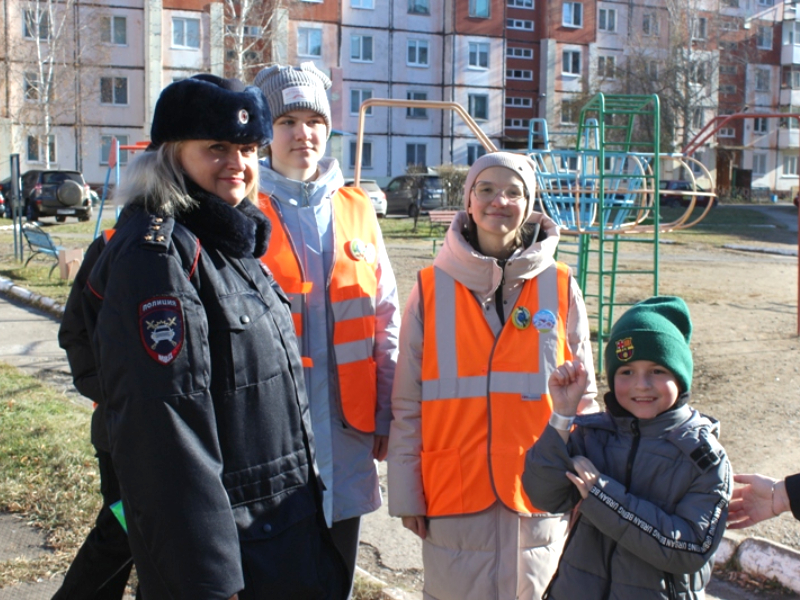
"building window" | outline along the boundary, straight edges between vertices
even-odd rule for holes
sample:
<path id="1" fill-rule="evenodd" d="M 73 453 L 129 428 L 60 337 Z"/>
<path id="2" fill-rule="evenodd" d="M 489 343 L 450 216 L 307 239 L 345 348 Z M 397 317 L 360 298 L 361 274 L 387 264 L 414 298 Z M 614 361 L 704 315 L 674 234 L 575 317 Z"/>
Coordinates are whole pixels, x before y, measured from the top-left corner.
<path id="1" fill-rule="evenodd" d="M 351 89 L 350 96 L 350 114 L 355 116 L 359 114 L 361 104 L 366 100 L 373 98 L 373 93 L 371 89 Z M 373 115 L 371 106 L 365 110 L 365 115 L 369 116 Z"/>
<path id="2" fill-rule="evenodd" d="M 45 162 L 44 150 L 45 150 L 38 137 L 34 136 L 27 136 L 27 162 Z M 57 161 L 56 154 L 55 136 L 53 135 L 48 136 L 48 141 L 50 157 L 49 158 L 51 163 Z"/>
<path id="3" fill-rule="evenodd" d="M 111 149 L 111 142 L 113 137 L 116 137 L 118 142 L 119 146 L 128 145 L 128 135 L 101 135 L 101 148 L 100 165 L 108 165 L 109 161 L 109 156 Z M 120 148 L 119 151 L 119 165 L 125 165 L 128 161 L 128 151 Z"/>
<path id="4" fill-rule="evenodd" d="M 704 40 L 707 38 L 707 18 L 703 17 L 698 17 L 693 19 L 692 26 L 692 35 L 693 39 Z"/>
<path id="5" fill-rule="evenodd" d="M 532 107 L 532 99 L 524 97 L 505 97 L 505 106 L 510 107 L 515 107 L 528 108 Z"/>
<path id="6" fill-rule="evenodd" d="M 533 59 L 533 49 L 529 48 L 511 47 L 507 47 L 506 52 L 506 56 L 509 58 Z"/>
<path id="7" fill-rule="evenodd" d="M 698 129 L 702 127 L 704 122 L 704 110 L 701 108 L 695 108 L 692 112 L 692 128 Z"/>
<path id="8" fill-rule="evenodd" d="M 172 42 L 172 47 L 179 48 L 200 49 L 200 19 L 173 17 L 172 22 L 173 37 Z"/>
<path id="9" fill-rule="evenodd" d="M 351 7 L 359 9 L 374 9 L 374 0 L 351 0 Z"/>
<path id="10" fill-rule="evenodd" d="M 533 80 L 533 70 L 515 69 L 506 69 L 506 78 L 513 80 Z"/>
<path id="11" fill-rule="evenodd" d="M 469 42 L 469 54 L 468 63 L 470 67 L 476 68 L 487 69 L 489 64 L 489 44 L 487 43 Z"/>
<path id="12" fill-rule="evenodd" d="M 426 15 L 430 14 L 430 4 L 429 0 L 409 0 L 408 7 L 408 13 L 413 14 L 422 14 Z"/>
<path id="13" fill-rule="evenodd" d="M 101 19 L 101 42 L 109 44 L 125 46 L 127 43 L 127 21 L 126 17 L 118 16 L 103 16 Z"/>
<path id="14" fill-rule="evenodd" d="M 766 165 L 767 161 L 767 155 L 763 153 L 754 153 L 753 156 L 752 168 L 752 172 L 753 176 L 763 176 L 767 171 Z"/>
<path id="15" fill-rule="evenodd" d="M 607 32 L 616 32 L 616 9 L 598 9 L 598 29 Z"/>
<path id="16" fill-rule="evenodd" d="M 608 79 L 615 79 L 615 56 L 598 56 L 598 77 Z"/>
<path id="17" fill-rule="evenodd" d="M 100 84 L 101 104 L 124 105 L 128 105 L 128 96 L 127 92 L 128 86 L 128 80 L 124 77 L 100 77 Z"/>
<path id="18" fill-rule="evenodd" d="M 361 167 L 364 169 L 372 169 L 372 143 L 367 141 L 362 141 L 362 148 Z M 350 168 L 355 168 L 356 164 L 356 159 L 357 141 L 350 141 L 350 153 L 349 164 Z"/>
<path id="19" fill-rule="evenodd" d="M 730 84 L 719 85 L 719 93 L 724 95 L 728 95 L 735 94 L 737 90 L 737 86 Z"/>
<path id="20" fill-rule="evenodd" d="M 350 57 L 352 62 L 373 62 L 373 36 L 351 35 L 350 42 Z"/>
<path id="21" fill-rule="evenodd" d="M 739 30 L 739 26 L 737 20 L 727 19 L 723 19 L 719 21 L 719 25 L 721 30 L 727 32 L 734 32 Z"/>
<path id="22" fill-rule="evenodd" d="M 406 145 L 406 166 L 426 166 L 426 144 L 411 143 Z"/>
<path id="23" fill-rule="evenodd" d="M 722 127 L 718 132 L 718 137 L 723 137 L 730 138 L 735 137 L 735 129 L 732 127 Z"/>
<path id="24" fill-rule="evenodd" d="M 490 0 L 469 0 L 469 17 L 486 18 L 490 18 Z"/>
<path id="25" fill-rule="evenodd" d="M 790 66 L 786 66 L 782 67 L 782 83 L 783 87 L 787 87 L 793 89 L 800 89 L 800 70 L 794 69 Z"/>
<path id="26" fill-rule="evenodd" d="M 482 145 L 478 144 L 467 144 L 467 164 L 471 166 L 477 159 L 486 154 L 486 149 Z"/>
<path id="27" fill-rule="evenodd" d="M 760 134 L 764 134 L 768 133 L 768 122 L 767 118 L 761 117 L 757 117 L 759 118 L 754 118 L 753 129 L 754 133 Z"/>
<path id="28" fill-rule="evenodd" d="M 488 120 L 488 95 L 482 94 L 468 94 L 468 113 L 476 120 Z"/>
<path id="29" fill-rule="evenodd" d="M 719 65 L 719 73 L 722 75 L 733 75 L 737 74 L 738 70 L 736 65 Z"/>
<path id="30" fill-rule="evenodd" d="M 507 6 L 513 8 L 534 9 L 534 0 L 507 0 Z"/>
<path id="31" fill-rule="evenodd" d="M 760 6 L 773 6 L 774 2 L 774 0 L 757 0 L 757 4 Z"/>
<path id="32" fill-rule="evenodd" d="M 23 10 L 23 34 L 25 38 L 32 39 L 48 40 L 52 34 L 49 19 L 49 13 L 45 11 L 40 11 L 29 9 Z"/>
<path id="33" fill-rule="evenodd" d="M 322 30 L 315 28 L 306 28 L 302 27 L 298 29 L 297 53 L 301 56 L 322 57 Z"/>
<path id="34" fill-rule="evenodd" d="M 772 49 L 773 43 L 773 30 L 772 26 L 759 26 L 757 33 L 757 47 L 760 49 Z"/>
<path id="35" fill-rule="evenodd" d="M 800 21 L 783 21 L 783 28 L 784 36 L 783 43 L 785 45 L 800 45 Z"/>
<path id="36" fill-rule="evenodd" d="M 564 124 L 572 124 L 577 122 L 578 111 L 576 103 L 568 100 L 562 100 L 560 114 L 560 122 Z"/>
<path id="37" fill-rule="evenodd" d="M 783 176 L 798 176 L 798 171 L 797 169 L 798 165 L 798 159 L 797 155 L 785 155 L 783 158 Z"/>
<path id="38" fill-rule="evenodd" d="M 38 74 L 33 72 L 25 72 L 23 78 L 24 99 L 27 101 L 35 102 L 41 99 L 41 86 L 39 80 Z"/>
<path id="39" fill-rule="evenodd" d="M 427 118 L 427 109 L 420 107 L 408 107 L 406 115 L 407 118 Z M 409 91 L 407 94 L 407 99 L 417 101 L 428 101 L 428 94 L 425 92 L 419 92 Z"/>
<path id="40" fill-rule="evenodd" d="M 577 75 L 581 73 L 581 55 L 580 50 L 564 50 L 562 54 L 562 73 Z"/>
<path id="41" fill-rule="evenodd" d="M 689 79 L 690 83 L 698 85 L 702 85 L 706 83 L 707 79 L 706 75 L 707 69 L 706 63 L 699 62 L 690 64 Z"/>
<path id="42" fill-rule="evenodd" d="M 642 30 L 643 34 L 647 36 L 659 36 L 659 25 L 657 15 L 656 13 L 646 13 L 643 15 Z"/>
<path id="43" fill-rule="evenodd" d="M 562 26 L 578 28 L 582 27 L 582 4 L 578 2 L 564 2 L 562 6 Z"/>
<path id="44" fill-rule="evenodd" d="M 755 87 L 756 91 L 769 91 L 770 87 L 770 70 L 765 68 L 759 68 L 755 70 Z"/>
<path id="45" fill-rule="evenodd" d="M 534 31 L 534 22 L 530 20 L 510 19 L 506 19 L 506 27 L 509 29 L 517 30 Z"/>
<path id="46" fill-rule="evenodd" d="M 513 118 L 506 118 L 505 121 L 505 128 L 510 129 L 529 129 L 529 119 Z"/>
<path id="47" fill-rule="evenodd" d="M 722 0 L 722 5 L 726 7 L 733 8 L 739 8 L 740 5 L 739 0 Z"/>
<path id="48" fill-rule="evenodd" d="M 428 41 L 422 40 L 408 40 L 407 45 L 407 65 L 412 66 L 420 66 L 427 67 L 429 63 L 428 50 Z"/>

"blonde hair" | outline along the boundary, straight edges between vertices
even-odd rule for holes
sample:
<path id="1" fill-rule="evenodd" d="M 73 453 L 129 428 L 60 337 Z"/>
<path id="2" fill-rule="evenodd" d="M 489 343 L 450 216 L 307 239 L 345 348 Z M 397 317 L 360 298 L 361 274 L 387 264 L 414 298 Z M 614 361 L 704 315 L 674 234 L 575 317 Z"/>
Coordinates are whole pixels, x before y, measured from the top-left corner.
<path id="1" fill-rule="evenodd" d="M 135 201 L 141 203 L 148 212 L 173 216 L 192 210 L 198 202 L 190 196 L 186 187 L 186 175 L 180 163 L 180 153 L 183 141 L 163 143 L 156 151 L 147 151 L 136 157 L 128 164 L 123 180 L 114 195 L 115 204 L 124 205 Z M 258 170 L 256 166 L 254 186 L 245 197 L 255 204 L 258 196 Z"/>

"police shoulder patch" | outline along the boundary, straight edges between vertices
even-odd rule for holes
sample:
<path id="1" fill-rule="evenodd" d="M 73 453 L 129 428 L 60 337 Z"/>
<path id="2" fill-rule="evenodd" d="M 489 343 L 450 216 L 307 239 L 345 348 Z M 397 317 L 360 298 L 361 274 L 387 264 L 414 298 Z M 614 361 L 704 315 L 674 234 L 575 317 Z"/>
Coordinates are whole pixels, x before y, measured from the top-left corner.
<path id="1" fill-rule="evenodd" d="M 173 362 L 180 352 L 184 341 L 184 327 L 182 310 L 180 302 L 177 298 L 169 296 L 157 296 L 140 303 L 138 311 L 140 336 L 145 350 L 150 357 L 160 364 L 167 365 Z"/>

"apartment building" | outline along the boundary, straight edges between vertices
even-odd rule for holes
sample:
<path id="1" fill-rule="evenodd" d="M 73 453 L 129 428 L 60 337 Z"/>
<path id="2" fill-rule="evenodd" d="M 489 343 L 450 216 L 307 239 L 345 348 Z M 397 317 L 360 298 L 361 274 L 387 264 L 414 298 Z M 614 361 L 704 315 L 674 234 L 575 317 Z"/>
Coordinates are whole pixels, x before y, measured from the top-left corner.
<path id="1" fill-rule="evenodd" d="M 790 113 L 800 108 L 800 15 L 794 4 L 773 0 L 673 0 L 668 7 L 665 0 L 289 0 L 268 33 L 259 25 L 245 23 L 245 36 L 270 35 L 255 58 L 296 64 L 310 60 L 332 77 L 331 101 L 334 130 L 328 152 L 339 159 L 347 176 L 354 172 L 359 108 L 365 98 L 454 101 L 464 107 L 499 148 L 526 149 L 530 120 L 545 119 L 555 144 L 568 144 L 576 129 L 580 106 L 596 92 L 662 93 L 662 128 L 668 130 L 673 148 L 679 149 L 716 115 L 741 112 Z M 196 72 L 230 73 L 232 57 L 222 3 L 203 0 L 122 0 L 89 4 L 83 0 L 0 0 L 5 27 L 0 28 L 0 176 L 7 171 L 10 152 L 22 155 L 22 170 L 43 164 L 49 150 L 52 166 L 82 169 L 90 182 L 104 180 L 111 135 L 130 143 L 145 139 L 154 104 L 163 85 Z M 361 175 L 384 182 L 411 167 L 472 163 L 485 149 L 455 114 L 430 109 L 373 107 L 366 116 Z M 794 119 L 764 118 L 733 121 L 695 155 L 726 185 L 743 181 L 749 173 L 753 186 L 787 191 L 796 185 L 800 129 Z M 59 67 L 50 88 L 43 87 L 47 74 L 34 67 L 53 49 Z M 49 39 L 64 6 L 66 34 L 58 45 Z M 31 10 L 55 6 L 53 15 L 31 20 Z M 44 116 L 40 105 L 48 88 L 52 109 Z M 47 144 L 41 134 L 48 122 L 50 134 Z"/>

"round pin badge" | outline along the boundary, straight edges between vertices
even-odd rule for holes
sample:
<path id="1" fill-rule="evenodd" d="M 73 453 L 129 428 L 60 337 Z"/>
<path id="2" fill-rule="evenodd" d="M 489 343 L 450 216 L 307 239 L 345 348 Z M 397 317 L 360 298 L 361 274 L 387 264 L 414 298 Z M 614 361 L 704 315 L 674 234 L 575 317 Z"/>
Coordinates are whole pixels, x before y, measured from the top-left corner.
<path id="1" fill-rule="evenodd" d="M 541 309 L 533 316 L 533 322 L 536 329 L 541 333 L 548 333 L 556 326 L 557 320 L 555 315 L 552 311 L 545 309 Z"/>
<path id="2" fill-rule="evenodd" d="M 531 313 L 527 308 L 523 307 L 518 307 L 513 311 L 511 319 L 514 326 L 519 329 L 523 330 L 529 327 L 531 323 Z"/>
<path id="3" fill-rule="evenodd" d="M 362 240 L 356 238 L 350 241 L 349 248 L 349 252 L 351 256 L 354 260 L 363 260 L 366 258 L 367 246 Z"/>
<path id="4" fill-rule="evenodd" d="M 247 124 L 249 121 L 249 114 L 247 110 L 245 109 L 241 109 L 238 114 L 238 118 L 240 123 L 243 124 Z"/>

